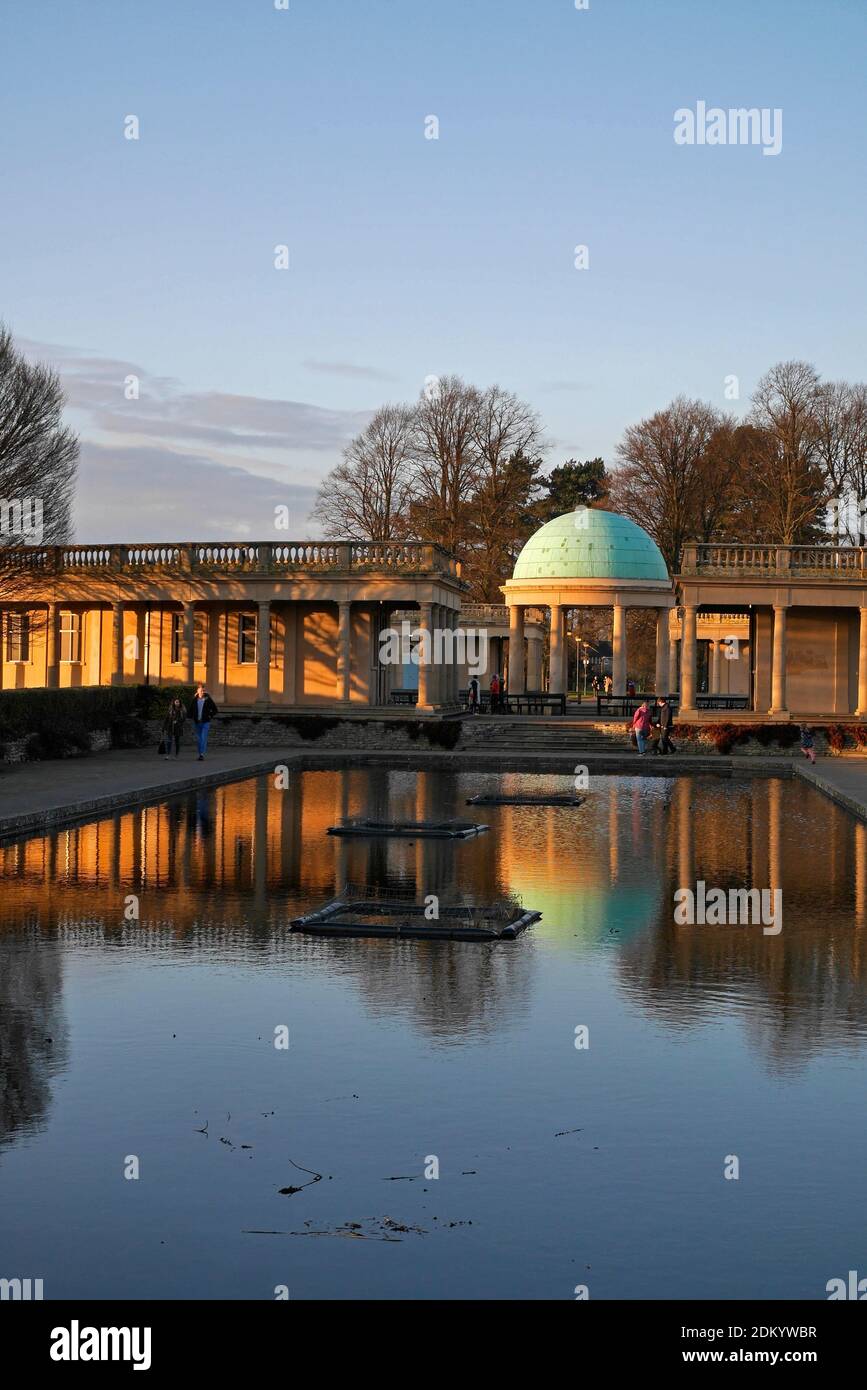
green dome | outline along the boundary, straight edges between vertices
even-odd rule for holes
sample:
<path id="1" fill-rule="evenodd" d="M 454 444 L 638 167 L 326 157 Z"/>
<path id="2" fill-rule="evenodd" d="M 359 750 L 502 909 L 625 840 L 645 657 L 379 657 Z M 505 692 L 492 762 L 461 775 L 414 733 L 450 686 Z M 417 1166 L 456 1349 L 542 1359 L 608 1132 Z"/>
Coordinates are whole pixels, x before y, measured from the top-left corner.
<path id="1" fill-rule="evenodd" d="M 514 580 L 587 579 L 638 580 L 668 585 L 670 581 L 666 565 L 659 549 L 648 533 L 625 516 L 598 509 L 579 508 L 547 522 L 528 541 L 517 558 L 513 574 Z"/>

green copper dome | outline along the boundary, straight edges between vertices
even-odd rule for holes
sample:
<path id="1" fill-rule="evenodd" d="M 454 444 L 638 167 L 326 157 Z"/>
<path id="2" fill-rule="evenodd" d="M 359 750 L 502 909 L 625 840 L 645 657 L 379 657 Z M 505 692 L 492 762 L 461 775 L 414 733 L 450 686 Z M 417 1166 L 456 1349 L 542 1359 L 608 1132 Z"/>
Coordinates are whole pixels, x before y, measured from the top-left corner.
<path id="1" fill-rule="evenodd" d="M 638 580 L 668 585 L 670 581 L 666 565 L 659 549 L 647 532 L 625 516 L 598 509 L 580 508 L 555 518 L 540 528 L 528 541 L 517 558 L 513 574 L 514 580 L 589 579 Z"/>

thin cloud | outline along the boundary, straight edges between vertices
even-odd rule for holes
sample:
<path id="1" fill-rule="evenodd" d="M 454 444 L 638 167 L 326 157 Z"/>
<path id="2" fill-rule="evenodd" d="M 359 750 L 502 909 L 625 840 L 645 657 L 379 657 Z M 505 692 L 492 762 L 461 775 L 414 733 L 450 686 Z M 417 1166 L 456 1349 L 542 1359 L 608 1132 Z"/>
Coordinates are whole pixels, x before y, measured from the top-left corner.
<path id="1" fill-rule="evenodd" d="M 288 505 L 299 520 L 296 536 L 312 533 L 307 518 L 320 480 L 338 461 L 342 450 L 369 420 L 371 412 L 330 409 L 297 400 L 184 390 L 176 379 L 155 375 L 137 363 L 25 339 L 20 345 L 28 356 L 50 364 L 59 373 L 82 445 L 75 512 L 77 538 L 122 540 L 215 539 L 269 533 L 275 505 Z"/>
<path id="2" fill-rule="evenodd" d="M 320 361 L 308 359 L 302 364 L 308 371 L 341 377 L 383 382 L 391 382 L 396 380 L 395 376 L 375 368 L 353 363 Z"/>

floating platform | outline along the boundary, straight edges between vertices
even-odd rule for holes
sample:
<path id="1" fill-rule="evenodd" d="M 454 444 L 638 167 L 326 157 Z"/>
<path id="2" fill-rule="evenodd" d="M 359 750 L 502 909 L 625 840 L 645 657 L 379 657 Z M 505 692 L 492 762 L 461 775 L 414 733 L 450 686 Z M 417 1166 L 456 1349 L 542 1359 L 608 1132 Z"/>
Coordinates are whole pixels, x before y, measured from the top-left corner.
<path id="1" fill-rule="evenodd" d="M 382 821 L 363 818 L 357 818 L 344 821 L 328 829 L 328 834 L 349 837 L 371 837 L 465 839 L 490 830 L 487 825 L 454 819 L 440 822 L 430 821 Z"/>
<path id="2" fill-rule="evenodd" d="M 543 915 L 539 912 L 526 910 L 509 901 L 485 905 L 456 904 L 440 905 L 438 918 L 430 921 L 426 915 L 427 905 L 410 900 L 342 896 L 332 900 L 316 911 L 291 920 L 290 930 L 329 936 L 392 937 L 470 941 L 512 940 Z"/>
<path id="3" fill-rule="evenodd" d="M 530 794 L 516 793 L 511 795 L 507 794 L 480 794 L 467 799 L 466 805 L 489 806 L 505 805 L 528 806 L 566 806 L 573 807 L 582 805 L 587 798 L 573 793 Z"/>

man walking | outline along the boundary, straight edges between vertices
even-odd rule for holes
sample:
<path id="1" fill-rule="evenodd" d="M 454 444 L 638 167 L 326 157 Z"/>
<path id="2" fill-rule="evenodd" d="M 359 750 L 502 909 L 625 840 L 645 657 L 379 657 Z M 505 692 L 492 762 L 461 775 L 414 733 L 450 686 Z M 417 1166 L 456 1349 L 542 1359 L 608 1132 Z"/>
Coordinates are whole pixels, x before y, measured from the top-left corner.
<path id="1" fill-rule="evenodd" d="M 210 722 L 217 713 L 216 704 L 206 691 L 202 683 L 199 683 L 189 709 L 189 714 L 194 724 L 198 749 L 198 760 L 203 760 L 206 752 Z"/>
<path id="2" fill-rule="evenodd" d="M 658 748 L 660 754 L 672 753 L 676 751 L 671 739 L 670 734 L 672 723 L 672 709 L 666 698 L 662 696 L 657 699 L 657 711 L 660 734 Z"/>

